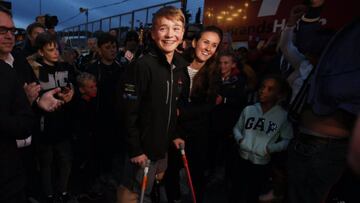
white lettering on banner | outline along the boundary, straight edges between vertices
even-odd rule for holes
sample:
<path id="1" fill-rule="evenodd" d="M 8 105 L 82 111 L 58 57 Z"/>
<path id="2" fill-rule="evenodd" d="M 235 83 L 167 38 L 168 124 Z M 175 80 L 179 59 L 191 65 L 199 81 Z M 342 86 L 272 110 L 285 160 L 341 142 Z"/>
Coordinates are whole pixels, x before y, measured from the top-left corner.
<path id="1" fill-rule="evenodd" d="M 284 29 L 286 24 L 286 20 L 284 19 L 282 19 L 281 24 L 280 22 L 279 24 L 277 19 L 274 21 L 273 32 L 276 32 L 278 28 L 281 30 L 283 30 Z"/>
<path id="2" fill-rule="evenodd" d="M 263 0 L 258 14 L 258 17 L 271 16 L 275 15 L 276 14 L 280 4 L 281 0 Z"/>

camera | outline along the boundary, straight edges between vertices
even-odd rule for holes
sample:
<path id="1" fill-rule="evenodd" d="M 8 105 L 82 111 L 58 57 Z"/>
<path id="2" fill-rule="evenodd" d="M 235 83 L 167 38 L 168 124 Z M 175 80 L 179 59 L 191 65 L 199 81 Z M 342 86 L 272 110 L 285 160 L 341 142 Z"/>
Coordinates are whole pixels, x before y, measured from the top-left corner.
<path id="1" fill-rule="evenodd" d="M 70 83 L 67 78 L 63 79 L 65 80 L 66 84 L 65 86 L 61 86 L 60 83 L 59 79 L 57 82 L 58 87 L 61 89 L 61 93 L 66 94 L 71 90 L 71 86 Z"/>
<path id="2" fill-rule="evenodd" d="M 58 17 L 56 16 L 51 16 L 47 14 L 46 16 L 45 14 L 45 27 L 48 29 L 54 28 L 56 25 L 57 27 L 57 25 L 59 21 L 58 22 Z"/>
<path id="3" fill-rule="evenodd" d="M 47 29 L 51 29 L 55 27 L 56 25 L 57 27 L 57 25 L 59 21 L 58 22 L 58 17 L 56 16 L 52 16 L 48 14 L 47 14 L 43 16 L 37 16 L 36 18 L 36 22 L 38 22 L 44 25 Z"/>

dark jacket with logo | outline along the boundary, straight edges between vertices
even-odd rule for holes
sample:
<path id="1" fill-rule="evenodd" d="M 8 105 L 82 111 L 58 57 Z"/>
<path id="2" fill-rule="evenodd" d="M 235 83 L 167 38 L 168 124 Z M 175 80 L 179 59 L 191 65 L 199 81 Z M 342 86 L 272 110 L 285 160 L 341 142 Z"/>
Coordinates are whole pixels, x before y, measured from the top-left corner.
<path id="1" fill-rule="evenodd" d="M 134 66 L 135 70 L 135 78 L 133 83 L 125 83 L 123 97 L 125 101 L 127 114 L 126 125 L 128 136 L 128 142 L 129 156 L 134 157 L 144 153 L 152 160 L 164 158 L 167 151 L 169 143 L 172 139 L 174 135 L 174 130 L 176 122 L 176 100 L 182 88 L 182 70 L 188 63 L 180 56 L 175 52 L 172 64 L 168 63 L 164 54 L 158 48 L 153 48 L 150 52 L 139 59 Z"/>
<path id="2" fill-rule="evenodd" d="M 40 122 L 37 128 L 39 141 L 48 144 L 55 143 L 70 139 L 71 136 L 70 131 L 70 126 L 69 113 L 70 107 L 69 103 L 64 105 L 60 108 L 53 112 L 46 112 L 39 109 L 36 112 Z M 67 64 L 63 63 L 57 63 L 53 66 L 48 65 L 44 63 L 28 58 L 29 63 L 30 63 L 41 87 L 40 95 L 41 95 L 48 91 L 58 87 L 63 87 L 71 85 L 71 80 L 72 76 L 68 70 Z"/>

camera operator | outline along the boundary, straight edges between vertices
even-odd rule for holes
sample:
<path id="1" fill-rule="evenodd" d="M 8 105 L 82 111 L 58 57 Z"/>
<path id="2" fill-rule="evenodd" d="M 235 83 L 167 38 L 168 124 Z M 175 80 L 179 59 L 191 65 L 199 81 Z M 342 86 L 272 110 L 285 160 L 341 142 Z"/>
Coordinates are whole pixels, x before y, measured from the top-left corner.
<path id="1" fill-rule="evenodd" d="M 57 34 L 55 28 L 56 27 L 58 23 L 58 19 L 57 16 L 51 16 L 48 14 L 47 14 L 43 16 L 37 16 L 36 18 L 36 22 L 41 24 L 45 27 L 47 32 L 55 36 L 56 37 L 57 47 L 58 50 L 61 55 L 64 47 L 61 46 L 60 40 L 57 36 Z"/>
<path id="2" fill-rule="evenodd" d="M 45 27 L 41 24 L 36 22 L 27 26 L 26 31 L 27 36 L 26 40 L 22 49 L 22 52 L 25 57 L 27 57 L 35 53 L 36 53 L 35 40 L 37 36 L 41 33 L 45 32 Z"/>

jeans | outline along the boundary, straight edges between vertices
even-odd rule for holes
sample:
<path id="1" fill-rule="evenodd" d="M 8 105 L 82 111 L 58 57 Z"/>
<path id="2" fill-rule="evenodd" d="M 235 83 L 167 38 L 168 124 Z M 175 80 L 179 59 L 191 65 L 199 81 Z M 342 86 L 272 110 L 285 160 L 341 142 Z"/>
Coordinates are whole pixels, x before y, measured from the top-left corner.
<path id="1" fill-rule="evenodd" d="M 288 179 L 289 183 L 288 190 L 288 194 L 289 202 L 294 203 L 320 203 L 325 201 L 331 188 L 338 180 L 341 176 L 346 164 L 346 154 L 348 147 L 348 140 L 346 139 L 339 140 L 333 139 L 324 139 L 324 142 L 314 142 L 311 137 L 312 135 L 301 134 L 291 142 L 288 148 Z"/>

